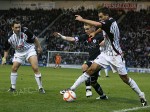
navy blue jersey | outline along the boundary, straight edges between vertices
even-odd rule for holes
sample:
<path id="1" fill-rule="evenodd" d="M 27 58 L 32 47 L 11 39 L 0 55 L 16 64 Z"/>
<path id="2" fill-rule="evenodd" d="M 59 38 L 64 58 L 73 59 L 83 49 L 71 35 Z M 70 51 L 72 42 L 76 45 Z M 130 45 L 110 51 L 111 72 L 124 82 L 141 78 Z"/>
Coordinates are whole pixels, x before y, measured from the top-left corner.
<path id="1" fill-rule="evenodd" d="M 99 50 L 100 46 L 99 44 L 103 41 L 104 38 L 102 33 L 98 33 L 100 34 L 95 35 L 95 37 L 91 38 L 86 34 L 84 34 L 79 37 L 75 37 L 75 40 L 81 42 L 82 42 L 83 47 L 86 48 L 86 52 L 89 52 L 89 60 L 94 60 L 100 53 L 100 48 Z"/>

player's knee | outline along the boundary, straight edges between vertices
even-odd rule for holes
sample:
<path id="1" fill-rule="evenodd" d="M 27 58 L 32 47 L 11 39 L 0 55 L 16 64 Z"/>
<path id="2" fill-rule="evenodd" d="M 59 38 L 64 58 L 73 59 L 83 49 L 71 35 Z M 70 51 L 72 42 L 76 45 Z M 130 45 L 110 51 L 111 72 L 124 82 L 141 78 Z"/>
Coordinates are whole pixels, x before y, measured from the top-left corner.
<path id="1" fill-rule="evenodd" d="M 128 84 L 128 80 L 129 80 L 127 76 L 128 75 L 120 75 L 120 79 L 121 78 L 123 82 Z"/>
<path id="2" fill-rule="evenodd" d="M 83 64 L 82 66 L 82 70 L 85 71 L 86 71 L 88 67 L 87 64 Z"/>
<path id="3" fill-rule="evenodd" d="M 95 70 L 95 69 L 90 67 L 86 72 L 90 75 L 94 74 Z"/>
<path id="4" fill-rule="evenodd" d="M 17 66 L 12 66 L 12 72 L 17 72 L 18 68 Z"/>
<path id="5" fill-rule="evenodd" d="M 38 67 L 33 67 L 33 70 L 35 73 L 39 71 Z"/>

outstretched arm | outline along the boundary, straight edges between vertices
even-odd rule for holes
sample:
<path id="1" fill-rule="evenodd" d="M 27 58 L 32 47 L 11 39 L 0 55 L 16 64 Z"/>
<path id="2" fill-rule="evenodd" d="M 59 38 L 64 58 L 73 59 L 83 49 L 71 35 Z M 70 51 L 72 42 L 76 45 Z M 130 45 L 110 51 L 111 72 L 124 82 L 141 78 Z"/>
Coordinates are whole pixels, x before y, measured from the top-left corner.
<path id="1" fill-rule="evenodd" d="M 77 20 L 81 22 L 89 24 L 95 26 L 101 27 L 103 25 L 99 22 L 98 22 L 86 19 L 83 18 L 79 15 L 75 15 L 76 17 L 75 21 L 76 20 Z"/>
<path id="2" fill-rule="evenodd" d="M 7 57 L 9 52 L 9 50 L 5 50 L 7 51 L 4 51 L 4 57 L 2 59 L 2 64 L 3 66 L 6 62 Z"/>
<path id="3" fill-rule="evenodd" d="M 70 41 L 74 42 L 75 40 L 75 38 L 73 37 L 65 36 L 59 33 L 55 32 L 54 35 L 54 36 L 59 37 L 60 37 L 64 40 Z"/>

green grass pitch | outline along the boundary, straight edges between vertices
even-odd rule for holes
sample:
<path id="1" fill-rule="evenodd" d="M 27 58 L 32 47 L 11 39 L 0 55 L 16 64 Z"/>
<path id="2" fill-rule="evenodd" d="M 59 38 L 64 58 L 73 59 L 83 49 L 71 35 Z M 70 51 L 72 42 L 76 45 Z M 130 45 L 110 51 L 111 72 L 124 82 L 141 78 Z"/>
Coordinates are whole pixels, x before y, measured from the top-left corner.
<path id="1" fill-rule="evenodd" d="M 126 112 L 120 110 L 124 109 L 123 110 L 132 108 L 137 107 L 141 107 L 138 96 L 130 89 L 130 87 L 122 82 L 118 75 L 111 72 L 109 72 L 109 78 L 106 78 L 103 71 L 102 70 L 102 75 L 103 76 L 99 77 L 98 81 L 101 85 L 103 88 L 104 92 L 108 95 L 109 99 L 107 100 L 98 100 L 94 99 L 99 96 L 98 95 L 92 88 L 93 94 L 93 96 L 89 98 L 86 98 L 85 93 L 85 85 L 83 84 L 79 86 L 75 92 L 77 96 L 77 98 L 75 102 L 67 102 L 63 101 L 62 97 L 59 93 L 60 90 L 70 87 L 82 72 L 80 69 L 63 69 L 65 68 L 57 69 L 43 67 L 39 67 L 42 74 L 43 85 L 45 89 L 46 93 L 47 94 L 39 94 L 37 90 L 37 86 L 36 81 L 35 81 L 33 72 L 30 66 L 21 66 L 19 70 L 18 71 L 17 88 L 17 92 L 13 93 L 11 93 L 7 92 L 10 86 L 10 76 L 11 66 L 7 65 L 5 66 L 0 66 L 0 112 L 116 112 L 114 111 L 121 112 Z M 148 102 L 149 100 L 150 102 L 150 74 L 142 73 L 129 73 L 129 76 L 135 80 L 141 89 L 143 91 L 144 91 Z M 132 112 L 150 112 L 150 107 L 146 107 L 148 108 L 133 109 Z"/>

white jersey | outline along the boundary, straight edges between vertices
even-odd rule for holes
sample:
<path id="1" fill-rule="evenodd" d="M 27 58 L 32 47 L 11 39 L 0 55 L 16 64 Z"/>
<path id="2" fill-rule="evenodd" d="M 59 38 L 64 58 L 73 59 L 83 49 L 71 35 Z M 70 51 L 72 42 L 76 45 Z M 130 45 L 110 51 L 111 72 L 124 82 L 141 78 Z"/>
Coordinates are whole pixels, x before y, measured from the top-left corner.
<path id="1" fill-rule="evenodd" d="M 105 68 L 109 65 L 111 68 L 113 72 L 117 72 L 121 75 L 126 75 L 127 73 L 126 66 L 125 68 L 125 63 L 123 62 L 122 55 L 121 57 L 122 52 L 119 42 L 120 35 L 118 26 L 115 20 L 111 18 L 108 19 L 108 20 L 101 22 L 102 24 L 102 31 L 103 29 L 106 33 L 106 36 L 104 38 L 104 45 L 102 49 L 100 50 L 102 51 L 100 55 L 94 60 L 94 62 Z"/>
<path id="2" fill-rule="evenodd" d="M 11 45 L 15 50 L 17 52 L 25 52 L 32 47 L 34 47 L 36 46 L 32 43 L 28 43 L 26 42 L 27 38 L 27 35 L 24 33 L 22 31 L 18 37 L 15 33 L 12 34 L 8 40 L 9 43 L 11 43 Z"/>
<path id="3" fill-rule="evenodd" d="M 23 29 L 22 27 L 22 30 L 19 35 L 17 35 L 13 32 L 10 32 L 8 35 L 8 39 L 6 40 L 4 50 L 6 50 L 10 48 L 11 45 L 15 50 L 15 52 L 21 53 L 24 52 L 28 51 L 29 49 L 35 47 L 34 42 L 35 37 L 28 29 L 24 27 Z"/>
<path id="4" fill-rule="evenodd" d="M 102 51 L 103 52 L 108 55 L 110 56 L 119 55 L 117 54 L 122 54 L 122 52 L 119 42 L 120 34 L 118 26 L 116 22 L 113 18 L 109 18 L 108 20 L 101 22 L 102 24 L 102 28 L 106 33 L 104 40 L 105 43 L 103 48 Z"/>

